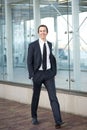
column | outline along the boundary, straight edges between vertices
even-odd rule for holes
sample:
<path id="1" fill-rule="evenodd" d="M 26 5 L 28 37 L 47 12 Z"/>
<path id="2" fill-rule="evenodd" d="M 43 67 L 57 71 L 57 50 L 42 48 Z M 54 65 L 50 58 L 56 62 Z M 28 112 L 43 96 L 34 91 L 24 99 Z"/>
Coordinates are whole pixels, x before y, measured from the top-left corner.
<path id="1" fill-rule="evenodd" d="M 12 81 L 13 79 L 13 64 L 12 51 L 12 21 L 11 12 L 11 8 L 9 4 L 8 6 L 7 0 L 5 0 L 5 19 L 6 29 L 5 27 L 6 31 L 5 29 L 6 35 L 6 40 L 7 54 L 6 52 L 7 56 L 7 79 L 8 81 Z"/>
<path id="2" fill-rule="evenodd" d="M 74 82 L 75 80 L 74 84 L 75 82 L 74 86 L 75 88 L 73 89 L 77 89 L 75 90 L 79 89 L 80 85 L 80 48 L 79 33 L 79 29 L 78 31 L 79 25 L 79 0 L 72 0 L 72 18 L 73 32 L 73 53 L 74 67 Z"/>
<path id="3" fill-rule="evenodd" d="M 35 38 L 36 40 L 38 36 L 37 29 L 40 24 L 40 1 L 38 0 L 33 0 L 33 3 L 34 7 L 33 5 L 34 18 L 34 24 L 35 34 Z"/>
<path id="4" fill-rule="evenodd" d="M 59 55 L 58 50 L 58 29 L 57 16 L 55 16 L 54 19 L 54 31 L 56 35 L 56 39 L 55 48 L 55 53 L 57 64 L 57 69 L 59 69 L 58 63 L 59 61 L 59 57 L 58 53 Z"/>

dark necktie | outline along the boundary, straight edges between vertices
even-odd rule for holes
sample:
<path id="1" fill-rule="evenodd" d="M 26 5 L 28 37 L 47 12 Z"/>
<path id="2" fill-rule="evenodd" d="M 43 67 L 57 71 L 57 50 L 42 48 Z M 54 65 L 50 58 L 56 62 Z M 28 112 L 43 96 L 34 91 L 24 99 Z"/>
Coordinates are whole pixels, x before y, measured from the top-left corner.
<path id="1" fill-rule="evenodd" d="M 47 55 L 46 44 L 44 42 L 43 51 L 43 70 L 46 70 L 47 66 Z"/>

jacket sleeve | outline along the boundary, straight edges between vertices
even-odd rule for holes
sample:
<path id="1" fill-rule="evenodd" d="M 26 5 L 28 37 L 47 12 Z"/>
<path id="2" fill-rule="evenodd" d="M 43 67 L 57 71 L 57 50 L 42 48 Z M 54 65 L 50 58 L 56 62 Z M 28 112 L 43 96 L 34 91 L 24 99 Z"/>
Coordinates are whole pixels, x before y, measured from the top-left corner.
<path id="1" fill-rule="evenodd" d="M 34 71 L 33 67 L 34 69 L 33 64 L 33 48 L 32 44 L 29 44 L 28 50 L 27 61 L 27 66 L 29 75 L 29 79 L 31 79 L 33 77 L 34 73 Z"/>
<path id="2" fill-rule="evenodd" d="M 51 63 L 51 68 L 54 74 L 54 77 L 57 73 L 57 65 L 55 56 L 52 54 L 51 57 L 52 62 Z"/>
<path id="3" fill-rule="evenodd" d="M 53 75 L 54 77 L 57 73 L 57 66 L 56 59 L 52 52 L 52 42 L 50 45 L 50 54 L 51 52 L 50 56 L 51 64 L 51 69 L 53 73 Z"/>

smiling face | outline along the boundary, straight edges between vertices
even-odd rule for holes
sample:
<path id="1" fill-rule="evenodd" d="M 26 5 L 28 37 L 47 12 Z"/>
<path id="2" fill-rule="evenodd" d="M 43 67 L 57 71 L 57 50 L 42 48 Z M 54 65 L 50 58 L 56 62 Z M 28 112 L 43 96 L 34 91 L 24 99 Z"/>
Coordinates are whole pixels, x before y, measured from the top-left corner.
<path id="1" fill-rule="evenodd" d="M 38 29 L 38 33 L 40 38 L 44 41 L 46 40 L 46 35 L 47 37 L 48 32 L 47 28 L 44 26 L 40 26 Z"/>

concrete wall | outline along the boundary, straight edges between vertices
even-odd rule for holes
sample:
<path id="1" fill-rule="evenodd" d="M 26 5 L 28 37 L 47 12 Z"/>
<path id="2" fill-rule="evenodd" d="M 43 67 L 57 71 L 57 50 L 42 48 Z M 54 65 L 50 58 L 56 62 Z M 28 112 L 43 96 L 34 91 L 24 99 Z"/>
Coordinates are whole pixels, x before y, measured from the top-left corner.
<path id="1" fill-rule="evenodd" d="M 72 94 L 72 93 L 70 94 L 61 92 L 57 92 L 57 96 L 60 104 L 61 111 L 62 111 L 75 114 L 85 116 L 87 116 L 87 97 L 85 96 Z M 12 85 L 0 84 L 0 98 L 3 98 L 19 102 L 27 104 L 31 104 L 32 92 L 32 87 L 25 87 L 27 86 L 22 87 L 24 86 L 20 87 L 22 86 Z M 46 91 L 43 89 L 42 88 L 40 99 L 39 106 L 46 108 L 50 108 L 50 105 L 48 96 L 47 91 Z"/>

